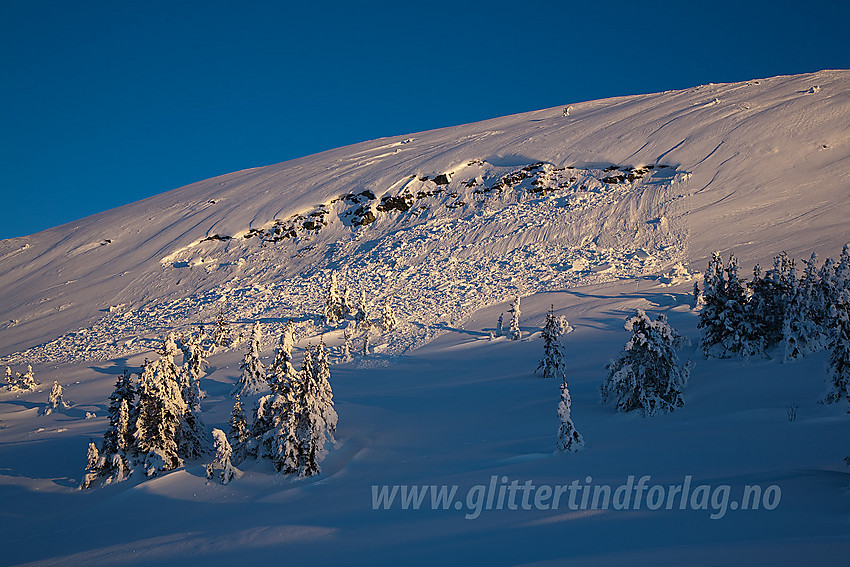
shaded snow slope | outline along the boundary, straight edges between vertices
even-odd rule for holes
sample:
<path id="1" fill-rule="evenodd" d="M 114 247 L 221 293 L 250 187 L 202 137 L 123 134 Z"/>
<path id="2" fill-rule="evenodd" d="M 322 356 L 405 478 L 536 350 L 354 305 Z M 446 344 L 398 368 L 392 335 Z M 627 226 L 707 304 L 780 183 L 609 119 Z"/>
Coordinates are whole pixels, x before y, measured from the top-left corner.
<path id="1" fill-rule="evenodd" d="M 246 323 L 257 318 L 273 324 L 291 317 L 304 322 L 317 313 L 320 294 L 334 269 L 356 294 L 364 288 L 376 305 L 390 296 L 404 321 L 395 348 L 416 346 L 477 308 L 515 295 L 659 273 L 681 260 L 700 270 L 712 249 L 734 251 L 745 260 L 765 260 L 782 249 L 797 257 L 815 251 L 834 256 L 846 240 L 850 181 L 850 71 L 824 72 L 573 104 L 567 117 L 559 107 L 395 138 L 375 140 L 271 166 L 242 171 L 207 180 L 34 235 L 0 242 L 0 354 L 6 362 L 110 358 L 144 351 L 164 329 L 211 321 L 222 307 L 230 320 Z"/>

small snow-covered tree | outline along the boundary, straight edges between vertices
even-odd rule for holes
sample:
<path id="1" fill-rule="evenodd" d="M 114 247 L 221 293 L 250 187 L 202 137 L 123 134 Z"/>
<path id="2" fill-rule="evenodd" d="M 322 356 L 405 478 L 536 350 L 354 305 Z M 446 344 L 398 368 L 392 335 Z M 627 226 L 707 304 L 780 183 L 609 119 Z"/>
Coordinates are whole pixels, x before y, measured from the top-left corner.
<path id="1" fill-rule="evenodd" d="M 5 372 L 5 385 L 7 389 L 12 389 L 16 386 L 15 380 L 13 377 L 12 371 L 10 367 L 6 365 Z"/>
<path id="2" fill-rule="evenodd" d="M 224 315 L 224 309 L 222 306 L 216 319 L 214 333 L 212 340 L 214 347 L 230 347 L 233 343 L 233 339 L 231 327 Z"/>
<path id="3" fill-rule="evenodd" d="M 503 327 L 503 313 L 501 313 L 498 319 L 494 336 L 499 337 L 503 336 L 504 332 Z"/>
<path id="4" fill-rule="evenodd" d="M 285 389 L 291 388 L 291 384 L 297 381 L 297 372 L 292 363 L 293 359 L 292 350 L 296 342 L 295 335 L 295 324 L 290 320 L 286 325 L 281 333 L 280 342 L 275 354 L 275 358 L 267 374 L 269 385 L 272 391 L 275 392 Z"/>
<path id="5" fill-rule="evenodd" d="M 121 481 L 130 476 L 137 451 L 134 433 L 134 427 L 138 416 L 134 401 L 137 392 L 133 386 L 130 372 L 126 368 L 116 381 L 115 388 L 110 397 L 110 402 L 107 412 L 109 420 L 109 424 L 102 441 L 100 451 L 99 475 L 106 478 L 108 482 Z"/>
<path id="6" fill-rule="evenodd" d="M 520 329 L 519 319 L 521 315 L 520 304 L 520 296 L 516 296 L 509 311 L 512 315 L 510 325 L 510 340 L 520 340 L 522 336 L 521 327 Z"/>
<path id="7" fill-rule="evenodd" d="M 228 434 L 234 445 L 234 457 L 238 463 L 247 455 L 247 448 L 246 444 L 249 440 L 250 430 L 241 397 L 237 394 L 234 401 L 234 405 L 228 422 L 229 426 Z"/>
<path id="8" fill-rule="evenodd" d="M 184 379 L 181 385 L 186 403 L 194 412 L 200 412 L 201 401 L 206 397 L 206 393 L 201 389 L 200 381 L 204 374 L 204 369 L 206 365 L 206 357 L 210 354 L 203 346 L 209 340 L 204 330 L 200 328 L 198 333 L 181 342 L 181 349 L 183 353 L 183 375 Z"/>
<path id="9" fill-rule="evenodd" d="M 21 390 L 28 391 L 36 389 L 38 385 L 38 383 L 35 379 L 33 370 L 31 365 L 27 365 L 27 372 L 23 374 L 18 374 L 16 382 L 16 388 Z"/>
<path id="10" fill-rule="evenodd" d="M 325 295 L 325 299 L 322 316 L 325 324 L 334 325 L 345 316 L 343 304 L 343 299 L 339 291 L 339 286 L 336 273 L 332 272 L 329 284 Z"/>
<path id="11" fill-rule="evenodd" d="M 356 326 L 356 332 L 361 333 L 368 333 L 371 327 L 370 315 L 371 317 L 369 301 L 368 301 L 365 289 L 361 289 L 357 307 L 354 315 L 354 319 Z"/>
<path id="12" fill-rule="evenodd" d="M 63 400 L 63 390 L 58 381 L 54 381 L 46 406 L 43 409 L 42 415 L 50 415 L 55 410 L 62 408 L 67 408 L 70 406 Z"/>
<path id="13" fill-rule="evenodd" d="M 332 392 L 329 381 L 330 373 L 326 349 L 321 341 L 317 347 L 308 347 L 302 366 L 302 383 L 297 400 L 298 411 L 296 429 L 298 444 L 298 472 L 300 476 L 310 476 L 321 472 L 320 462 L 326 454 L 325 444 L 329 442 L 333 443 L 338 417 L 333 405 Z"/>
<path id="14" fill-rule="evenodd" d="M 552 305 L 547 315 L 545 324 L 542 333 L 542 337 L 544 341 L 544 355 L 539 364 L 535 372 L 541 370 L 543 378 L 559 378 L 564 379 L 565 375 L 565 368 L 563 352 L 563 347 L 559 341 L 561 335 L 566 332 L 573 330 L 564 318 L 559 318 L 554 315 L 554 305 Z"/>
<path id="15" fill-rule="evenodd" d="M 566 380 L 563 380 L 560 389 L 561 394 L 558 409 L 558 413 L 560 424 L 558 434 L 558 449 L 563 452 L 578 452 L 584 445 L 584 441 L 582 436 L 576 429 L 571 418 L 571 399 Z"/>
<path id="16" fill-rule="evenodd" d="M 344 340 L 342 348 L 341 359 L 342 362 L 349 362 L 353 359 L 351 351 L 352 347 L 353 329 L 352 325 L 353 324 L 349 323 L 344 330 L 343 336 Z"/>
<path id="17" fill-rule="evenodd" d="M 701 290 L 700 290 L 698 282 L 695 281 L 693 287 L 692 295 L 693 303 L 695 310 L 705 303 L 704 302 Z"/>
<path id="18" fill-rule="evenodd" d="M 212 429 L 212 435 L 214 443 L 215 455 L 213 462 L 207 465 L 206 470 L 208 479 L 214 480 L 223 484 L 227 484 L 235 477 L 236 471 L 231 462 L 232 449 L 224 432 L 219 429 Z"/>
<path id="19" fill-rule="evenodd" d="M 398 323 L 394 312 L 388 298 L 383 302 L 382 311 L 382 326 L 385 332 L 390 332 L 394 330 Z"/>
<path id="20" fill-rule="evenodd" d="M 638 410 L 648 417 L 660 412 L 668 412 L 684 405 L 682 392 L 689 375 L 689 365 L 679 365 L 677 351 L 683 340 L 668 323 L 665 315 L 661 314 L 652 322 L 643 310 L 638 310 L 635 315 L 626 320 L 625 329 L 633 334 L 618 357 L 607 365 L 609 375 L 600 388 L 603 403 L 614 402 L 618 410 L 624 412 Z"/>
<path id="21" fill-rule="evenodd" d="M 99 468 L 100 456 L 97 448 L 93 440 L 90 440 L 87 450 L 87 463 L 84 476 L 79 489 L 88 489 L 99 476 Z"/>
<path id="22" fill-rule="evenodd" d="M 239 380 L 230 394 L 234 396 L 238 394 L 243 397 L 251 396 L 260 393 L 266 389 L 267 385 L 264 366 L 260 358 L 260 344 L 262 337 L 262 333 L 260 324 L 257 320 L 254 324 L 248 352 L 244 356 L 241 366 L 242 370 L 242 374 Z"/>

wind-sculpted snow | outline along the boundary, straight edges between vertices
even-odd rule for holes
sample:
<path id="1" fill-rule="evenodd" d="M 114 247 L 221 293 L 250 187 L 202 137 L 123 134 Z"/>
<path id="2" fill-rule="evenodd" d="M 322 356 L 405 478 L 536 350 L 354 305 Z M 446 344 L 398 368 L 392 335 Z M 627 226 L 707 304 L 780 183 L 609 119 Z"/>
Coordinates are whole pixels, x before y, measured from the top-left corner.
<path id="1" fill-rule="evenodd" d="M 227 319 L 238 323 L 245 334 L 253 320 L 262 320 L 275 330 L 291 318 L 299 323 L 304 334 L 319 333 L 320 302 L 331 273 L 335 271 L 356 297 L 363 288 L 375 309 L 389 299 L 402 323 L 386 341 L 384 351 L 392 355 L 420 345 L 445 328 L 457 325 L 476 308 L 515 296 L 652 274 L 682 259 L 685 233 L 668 221 L 670 207 L 682 196 L 681 186 L 689 177 L 670 166 L 577 168 L 535 163 L 521 168 L 496 166 L 474 159 L 456 171 L 430 179 L 410 177 L 382 196 L 345 195 L 295 218 L 322 219 L 322 223 L 299 228 L 295 237 L 279 238 L 277 219 L 269 227 L 197 241 L 162 258 L 162 269 L 207 274 L 243 265 L 244 275 L 210 291 L 134 309 L 116 305 L 94 325 L 4 359 L 7 363 L 113 359 L 156 348 L 162 329 L 189 330 L 190 326 L 211 323 L 222 308 Z M 352 206 L 373 211 L 373 221 L 364 225 L 350 223 Z M 277 332 L 267 333 L 269 344 L 277 340 Z M 387 203 L 406 203 L 391 208 Z"/>

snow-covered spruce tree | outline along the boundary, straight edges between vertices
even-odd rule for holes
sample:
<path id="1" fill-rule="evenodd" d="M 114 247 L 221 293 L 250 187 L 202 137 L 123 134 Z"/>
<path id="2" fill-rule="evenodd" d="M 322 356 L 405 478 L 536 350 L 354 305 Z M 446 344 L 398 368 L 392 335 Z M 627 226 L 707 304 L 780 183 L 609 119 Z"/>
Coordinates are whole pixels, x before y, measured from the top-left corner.
<path id="1" fill-rule="evenodd" d="M 759 266 L 755 265 L 753 279 L 747 285 L 751 293 L 746 304 L 747 321 L 752 325 L 753 331 L 761 340 L 759 346 L 764 350 L 770 349 L 779 344 L 783 337 L 783 327 L 786 311 L 791 300 L 792 291 L 796 278 L 795 260 L 788 258 L 787 254 L 783 252 L 775 257 L 773 267 L 762 275 Z"/>
<path id="2" fill-rule="evenodd" d="M 284 330 L 272 370 L 275 377 L 272 381 L 272 394 L 264 396 L 258 400 L 254 410 L 254 417 L 247 450 L 251 454 L 260 458 L 269 458 L 279 472 L 291 473 L 298 471 L 298 450 L 299 444 L 296 434 L 296 426 L 298 411 L 296 398 L 301 386 L 301 376 L 293 368 L 291 350 L 294 343 L 294 326 L 290 324 Z"/>
<path id="3" fill-rule="evenodd" d="M 198 334 L 183 342 L 182 346 L 183 356 L 183 366 L 179 369 L 181 393 L 186 404 L 186 410 L 182 419 L 178 437 L 178 449 L 181 457 L 189 459 L 199 458 L 212 448 L 212 441 L 206 429 L 201 410 L 201 400 L 206 397 L 206 393 L 201 389 L 200 380 L 204 372 L 207 353 L 202 346 L 207 336 L 201 329 Z"/>
<path id="4" fill-rule="evenodd" d="M 290 320 L 285 326 L 281 334 L 279 345 L 275 353 L 275 357 L 271 366 L 268 370 L 267 379 L 272 392 L 276 392 L 285 389 L 290 389 L 292 384 L 297 381 L 297 372 L 292 363 L 293 359 L 292 350 L 296 342 L 295 333 L 295 324 Z"/>
<path id="5" fill-rule="evenodd" d="M 823 349 L 826 341 L 825 331 L 822 327 L 822 316 L 818 314 L 815 304 L 817 297 L 817 290 L 819 283 L 817 268 L 817 256 L 813 253 L 809 261 L 804 261 L 806 267 L 801 280 L 792 279 L 791 283 L 790 300 L 786 309 L 783 325 L 784 361 L 789 362 Z"/>
<path id="6" fill-rule="evenodd" d="M 609 374 L 600 389 L 603 403 L 615 402 L 618 411 L 627 412 L 637 410 L 647 417 L 662 412 L 669 412 L 684 405 L 682 393 L 689 376 L 689 365 L 679 365 L 677 350 L 682 345 L 682 339 L 668 323 L 665 315 L 661 314 L 652 322 L 643 310 L 638 310 L 635 315 L 626 320 L 625 329 L 632 332 L 632 336 L 616 360 L 611 361 L 606 367 Z"/>
<path id="7" fill-rule="evenodd" d="M 322 316 L 324 323 L 328 325 L 334 325 L 345 316 L 342 299 L 339 291 L 339 287 L 336 273 L 332 271 L 330 281 L 325 296 L 325 301 Z"/>
<path id="8" fill-rule="evenodd" d="M 262 337 L 261 325 L 258 321 L 254 323 L 248 352 L 244 356 L 241 366 L 242 370 L 242 374 L 239 380 L 230 394 L 234 396 L 238 394 L 243 397 L 247 397 L 260 393 L 266 389 L 268 384 L 265 375 L 265 369 L 260 357 L 260 344 Z"/>
<path id="9" fill-rule="evenodd" d="M 5 372 L 5 387 L 10 390 L 14 389 L 16 385 L 15 379 L 13 377 L 12 371 L 10 367 L 6 365 Z"/>
<path id="10" fill-rule="evenodd" d="M 498 319 L 494 336 L 499 337 L 503 336 L 504 332 L 503 327 L 503 313 L 501 313 Z"/>
<path id="11" fill-rule="evenodd" d="M 838 293 L 836 303 L 831 309 L 830 318 L 835 325 L 829 348 L 828 387 L 824 400 L 825 403 L 833 403 L 843 399 L 850 402 L 850 286 L 843 289 Z"/>
<path id="12" fill-rule="evenodd" d="M 230 415 L 228 436 L 233 441 L 234 457 L 237 463 L 244 459 L 247 454 L 247 448 L 246 444 L 250 436 L 250 430 L 241 397 L 237 394 L 234 401 L 234 405 Z"/>
<path id="13" fill-rule="evenodd" d="M 201 400 L 205 398 L 206 394 L 201 388 L 200 383 L 206 364 L 206 357 L 210 354 L 203 346 L 209 340 L 204 330 L 200 328 L 197 334 L 181 341 L 181 349 L 183 353 L 183 373 L 184 379 L 181 385 L 185 402 L 193 412 L 201 412 Z"/>
<path id="14" fill-rule="evenodd" d="M 17 375 L 16 386 L 17 389 L 26 391 L 35 390 L 39 383 L 35 379 L 33 370 L 31 365 L 27 365 L 27 373 Z"/>
<path id="15" fill-rule="evenodd" d="M 371 317 L 370 307 L 365 290 L 366 289 L 361 289 L 360 295 L 354 317 L 354 320 L 356 324 L 356 333 L 368 333 L 371 327 L 370 315 Z"/>
<path id="16" fill-rule="evenodd" d="M 701 291 L 699 287 L 698 282 L 695 281 L 693 287 L 692 295 L 693 305 L 695 309 L 700 307 L 704 303 Z"/>
<path id="17" fill-rule="evenodd" d="M 747 290 L 738 276 L 738 262 L 731 254 L 728 265 L 724 268 L 719 252 L 715 252 L 704 275 L 704 306 L 700 313 L 699 328 L 704 329 L 701 344 L 705 357 L 725 358 L 739 355 L 752 356 L 763 352 L 765 343 L 758 326 L 752 318 L 747 304 L 749 300 Z"/>
<path id="18" fill-rule="evenodd" d="M 520 340 L 522 336 L 521 329 L 519 323 L 519 319 L 521 315 L 520 304 L 520 296 L 516 296 L 509 311 L 512 315 L 510 325 L 510 340 Z"/>
<path id="19" fill-rule="evenodd" d="M 389 299 L 385 299 L 382 308 L 382 325 L 384 332 L 392 332 L 396 327 L 398 323 L 394 312 L 390 304 Z"/>
<path id="20" fill-rule="evenodd" d="M 134 428 L 137 418 L 137 407 L 133 404 L 136 391 L 132 384 L 131 376 L 128 370 L 124 368 L 122 375 L 118 377 L 114 390 L 110 397 L 110 402 L 107 412 L 109 420 L 108 428 L 104 434 L 100 449 L 100 459 L 96 471 L 99 476 L 106 478 L 107 483 L 121 481 L 129 477 L 132 472 L 137 452 L 134 433 Z"/>
<path id="21" fill-rule="evenodd" d="M 297 436 L 297 427 L 298 409 L 294 390 L 282 389 L 273 393 L 260 398 L 255 407 L 250 439 L 248 443 L 248 453 L 260 458 L 270 459 L 278 472 L 293 473 L 299 471 L 299 440 Z"/>
<path id="22" fill-rule="evenodd" d="M 51 389 L 46 406 L 43 408 L 42 415 L 50 415 L 54 410 L 67 408 L 70 406 L 63 400 L 63 390 L 57 381 L 55 381 Z"/>
<path id="23" fill-rule="evenodd" d="M 344 340 L 342 348 L 341 357 L 341 362 L 349 362 L 353 359 L 351 351 L 352 347 L 353 327 L 351 323 L 349 323 L 344 330 L 343 336 Z"/>
<path id="24" fill-rule="evenodd" d="M 136 447 L 146 475 L 151 478 L 162 472 L 175 469 L 182 464 L 178 446 L 178 437 L 187 407 L 180 388 L 180 372 L 173 359 L 178 352 L 174 338 L 171 333 L 166 339 L 159 359 L 146 365 L 143 370 L 140 378 L 138 412 L 135 435 Z"/>
<path id="25" fill-rule="evenodd" d="M 213 462 L 206 466 L 207 479 L 215 480 L 222 484 L 227 484 L 235 477 L 236 471 L 231 462 L 232 449 L 224 432 L 219 429 L 213 429 L 212 434 L 214 443 L 215 455 Z"/>
<path id="26" fill-rule="evenodd" d="M 327 354 L 324 344 L 320 342 L 315 348 L 308 346 L 302 366 L 302 387 L 298 393 L 297 402 L 298 411 L 296 427 L 298 446 L 298 474 L 303 477 L 318 474 L 321 470 L 320 463 L 328 451 L 324 448 L 327 442 L 333 443 L 338 417 L 333 405 L 332 392 L 329 381 L 330 373 Z"/>
<path id="27" fill-rule="evenodd" d="M 220 310 L 216 320 L 213 342 L 215 347 L 228 347 L 233 344 L 233 340 L 232 333 L 229 322 L 227 320 L 224 315 L 223 306 Z"/>
<path id="28" fill-rule="evenodd" d="M 87 450 L 87 464 L 85 470 L 84 476 L 80 485 L 79 489 L 89 489 L 99 476 L 99 470 L 100 456 L 97 448 L 93 440 L 90 440 Z"/>
<path id="29" fill-rule="evenodd" d="M 550 310 L 547 314 L 546 321 L 542 333 L 542 337 L 544 341 L 544 355 L 539 364 L 535 372 L 542 370 L 542 374 L 543 378 L 565 378 L 565 368 L 563 352 L 563 347 L 559 341 L 561 334 L 565 331 L 564 321 L 554 316 L 554 305 L 550 305 Z"/>
<path id="30" fill-rule="evenodd" d="M 558 414 L 560 422 L 558 433 L 558 449 L 563 452 L 575 452 L 580 450 L 584 445 L 584 441 L 582 436 L 575 428 L 571 418 L 571 398 L 565 378 L 560 385 L 560 400 L 558 408 Z"/>

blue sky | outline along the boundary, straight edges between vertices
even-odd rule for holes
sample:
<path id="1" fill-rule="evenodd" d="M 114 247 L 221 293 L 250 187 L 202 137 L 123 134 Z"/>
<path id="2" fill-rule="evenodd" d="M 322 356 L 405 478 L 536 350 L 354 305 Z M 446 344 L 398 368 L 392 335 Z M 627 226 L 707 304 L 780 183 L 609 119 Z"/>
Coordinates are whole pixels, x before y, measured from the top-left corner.
<path id="1" fill-rule="evenodd" d="M 836 68 L 850 68 L 850 43 L 847 39 L 850 3 L 837 1 L 783 2 L 546 2 L 323 2 L 121 1 L 6 0 L 0 3 L 0 181 L 3 197 L 0 238 L 22 236 L 220 174 L 275 163 L 364 140 L 431 129 L 585 100 Z"/>

